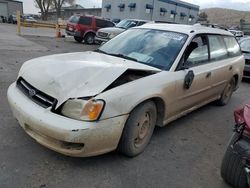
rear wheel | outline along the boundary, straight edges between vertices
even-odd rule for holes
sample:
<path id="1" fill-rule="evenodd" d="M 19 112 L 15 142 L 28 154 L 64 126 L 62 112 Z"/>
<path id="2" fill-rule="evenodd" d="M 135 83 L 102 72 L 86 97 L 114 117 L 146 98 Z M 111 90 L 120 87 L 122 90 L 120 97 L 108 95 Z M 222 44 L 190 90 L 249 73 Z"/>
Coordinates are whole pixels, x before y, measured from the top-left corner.
<path id="1" fill-rule="evenodd" d="M 92 33 L 87 34 L 84 38 L 84 41 L 88 44 L 94 44 L 95 40 L 95 35 Z"/>
<path id="2" fill-rule="evenodd" d="M 232 78 L 228 84 L 227 85 L 222 94 L 220 99 L 217 102 L 218 105 L 222 106 L 227 105 L 231 98 L 236 86 L 236 83 L 235 78 Z"/>
<path id="3" fill-rule="evenodd" d="M 78 37 L 74 36 L 75 41 L 79 42 L 80 44 L 83 40 L 83 37 Z"/>
<path id="4" fill-rule="evenodd" d="M 124 128 L 122 136 L 119 143 L 118 150 L 122 153 L 130 157 L 133 157 L 143 152 L 150 140 L 153 133 L 156 122 L 156 120 L 157 112 L 155 104 L 151 101 L 150 101 L 143 103 L 134 109 L 131 113 L 128 119 Z"/>
<path id="5" fill-rule="evenodd" d="M 226 182 L 234 187 L 239 188 L 249 188 L 247 184 L 247 178 L 243 162 L 238 154 L 234 152 L 230 145 L 229 145 L 223 159 L 221 169 L 221 175 L 222 177 L 225 181 Z"/>

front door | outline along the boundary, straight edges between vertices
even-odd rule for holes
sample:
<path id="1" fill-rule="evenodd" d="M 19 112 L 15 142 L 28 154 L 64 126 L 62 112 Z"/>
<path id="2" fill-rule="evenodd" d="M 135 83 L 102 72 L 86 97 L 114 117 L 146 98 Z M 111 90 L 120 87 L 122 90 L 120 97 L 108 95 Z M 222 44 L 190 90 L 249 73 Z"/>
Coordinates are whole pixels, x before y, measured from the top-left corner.
<path id="1" fill-rule="evenodd" d="M 211 81 L 213 78 L 213 74 L 210 68 L 208 44 L 208 39 L 206 35 L 200 35 L 195 37 L 189 45 L 186 50 L 182 60 L 183 65 L 180 69 L 175 72 L 176 78 L 176 93 L 175 97 L 176 105 L 170 110 L 170 114 L 167 115 L 170 119 L 178 114 L 180 115 L 201 105 L 207 103 L 207 101 L 211 100 L 212 95 L 211 86 Z"/>

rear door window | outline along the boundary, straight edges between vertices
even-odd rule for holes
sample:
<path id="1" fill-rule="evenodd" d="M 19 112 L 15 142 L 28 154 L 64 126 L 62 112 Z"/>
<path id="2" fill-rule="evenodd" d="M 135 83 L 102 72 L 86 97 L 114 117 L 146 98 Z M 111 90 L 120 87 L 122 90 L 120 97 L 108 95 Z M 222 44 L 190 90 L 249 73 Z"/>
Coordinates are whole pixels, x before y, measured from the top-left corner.
<path id="1" fill-rule="evenodd" d="M 239 45 L 234 37 L 226 36 L 224 36 L 224 40 L 228 51 L 230 57 L 233 57 L 241 55 L 241 50 Z"/>
<path id="2" fill-rule="evenodd" d="M 208 37 L 210 49 L 210 59 L 211 61 L 215 61 L 224 59 L 228 57 L 228 53 L 225 45 L 223 40 L 221 36 L 217 35 L 209 35 Z"/>
<path id="3" fill-rule="evenodd" d="M 92 22 L 92 18 L 88 17 L 80 17 L 79 24 L 86 25 L 90 26 Z"/>

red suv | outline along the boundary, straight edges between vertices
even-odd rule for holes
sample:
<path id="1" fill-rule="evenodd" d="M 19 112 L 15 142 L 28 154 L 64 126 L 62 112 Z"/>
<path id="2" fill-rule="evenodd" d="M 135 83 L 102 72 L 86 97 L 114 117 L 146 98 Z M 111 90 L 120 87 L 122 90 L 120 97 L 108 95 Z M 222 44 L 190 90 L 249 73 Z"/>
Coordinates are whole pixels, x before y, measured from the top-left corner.
<path id="1" fill-rule="evenodd" d="M 94 41 L 96 33 L 100 28 L 111 27 L 115 26 L 116 25 L 112 22 L 99 17 L 94 16 L 78 15 L 74 15 L 68 20 L 66 29 L 66 33 L 71 36 L 74 36 L 74 39 L 78 42 L 82 42 L 83 40 L 88 44 L 93 44 L 95 40 Z"/>

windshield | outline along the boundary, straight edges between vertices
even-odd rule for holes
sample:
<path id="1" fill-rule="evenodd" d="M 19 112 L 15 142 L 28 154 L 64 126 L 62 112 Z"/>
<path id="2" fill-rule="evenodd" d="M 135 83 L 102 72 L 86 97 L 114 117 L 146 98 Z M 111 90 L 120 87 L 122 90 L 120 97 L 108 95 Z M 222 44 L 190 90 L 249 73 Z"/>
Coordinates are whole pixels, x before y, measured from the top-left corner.
<path id="1" fill-rule="evenodd" d="M 137 25 L 138 21 L 128 20 L 123 20 L 117 24 L 116 27 L 127 29 L 133 27 L 135 27 Z"/>
<path id="2" fill-rule="evenodd" d="M 244 40 L 241 42 L 240 43 L 241 49 L 244 53 L 244 50 L 246 52 L 250 52 L 250 39 L 246 39 Z"/>
<path id="3" fill-rule="evenodd" d="M 169 70 L 176 58 L 184 44 L 187 38 L 187 35 L 168 31 L 155 30 L 149 29 L 141 29 L 135 28 L 137 29 L 131 29 L 124 32 L 113 39 L 109 41 L 99 48 L 99 52 L 105 53 L 111 55 L 129 59 L 132 60 L 158 68 L 166 70 Z"/>

